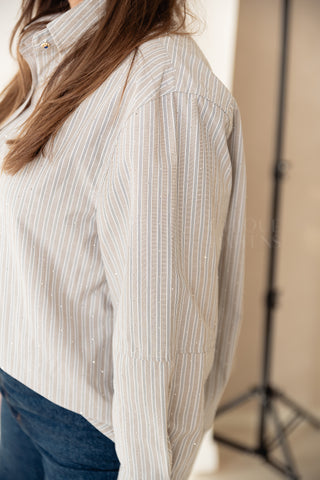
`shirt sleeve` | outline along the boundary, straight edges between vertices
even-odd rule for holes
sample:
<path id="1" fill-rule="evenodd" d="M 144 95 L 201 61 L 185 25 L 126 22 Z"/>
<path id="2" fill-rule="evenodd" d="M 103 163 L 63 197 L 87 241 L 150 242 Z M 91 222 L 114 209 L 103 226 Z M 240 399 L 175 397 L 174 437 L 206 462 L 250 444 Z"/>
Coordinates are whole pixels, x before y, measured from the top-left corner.
<path id="1" fill-rule="evenodd" d="M 225 223 L 227 218 L 232 186 L 232 172 L 228 139 L 230 124 L 228 114 L 209 100 L 191 93 L 173 92 L 149 101 L 128 118 L 117 139 L 117 143 L 104 180 L 97 205 L 98 236 L 113 308 L 112 356 L 113 360 L 113 389 L 112 417 L 116 449 L 120 462 L 119 480 L 187 480 L 200 445 L 204 429 L 205 384 L 213 364 L 218 320 L 218 262 Z M 222 336 L 228 342 L 232 327 L 228 327 Z"/>
<path id="2" fill-rule="evenodd" d="M 247 184 L 246 168 L 240 111 L 235 100 L 233 100 L 231 131 L 227 142 L 230 157 L 232 172 L 232 187 L 226 222 L 224 228 L 223 237 L 219 261 L 219 290 L 218 303 L 219 319 L 217 327 L 215 355 L 211 370 L 205 388 L 206 401 L 210 408 L 206 421 L 206 430 L 212 427 L 218 406 L 230 378 L 243 318 L 243 309 L 245 269 L 246 221 L 246 206 Z"/>

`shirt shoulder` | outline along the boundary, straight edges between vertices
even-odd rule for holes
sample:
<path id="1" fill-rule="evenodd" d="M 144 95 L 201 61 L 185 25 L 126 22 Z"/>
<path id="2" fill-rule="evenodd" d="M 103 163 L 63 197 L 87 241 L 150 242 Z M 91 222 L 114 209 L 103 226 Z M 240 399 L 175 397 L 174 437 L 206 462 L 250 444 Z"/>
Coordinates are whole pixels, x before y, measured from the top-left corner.
<path id="1" fill-rule="evenodd" d="M 157 97 L 175 92 L 198 96 L 221 109 L 231 121 L 235 101 L 231 93 L 213 71 L 206 57 L 194 39 L 187 35 L 168 34 L 144 42 L 139 48 L 133 71 L 128 84 L 129 89 L 133 87 L 135 95 L 128 97 L 135 99 L 134 109 L 138 108 L 147 102 Z"/>

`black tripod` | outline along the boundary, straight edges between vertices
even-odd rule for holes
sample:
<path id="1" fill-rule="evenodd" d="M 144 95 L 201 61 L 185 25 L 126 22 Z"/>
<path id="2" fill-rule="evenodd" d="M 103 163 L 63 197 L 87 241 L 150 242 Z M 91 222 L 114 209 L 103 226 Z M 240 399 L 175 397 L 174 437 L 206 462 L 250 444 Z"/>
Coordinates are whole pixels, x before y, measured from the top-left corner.
<path id="1" fill-rule="evenodd" d="M 272 201 L 272 215 L 270 233 L 270 249 L 267 292 L 266 297 L 266 309 L 262 382 L 261 386 L 255 386 L 246 393 L 217 409 L 216 417 L 256 395 L 261 398 L 260 423 L 256 447 L 252 448 L 224 437 L 214 432 L 213 439 L 226 445 L 250 454 L 257 455 L 288 478 L 295 480 L 300 480 L 286 435 L 295 428 L 302 419 L 307 420 L 315 428 L 320 429 L 320 420 L 305 410 L 279 390 L 270 384 L 271 339 L 273 324 L 273 312 L 276 306 L 278 292 L 275 286 L 275 267 L 279 211 L 280 183 L 283 177 L 287 162 L 281 159 L 283 132 L 283 118 L 285 98 L 286 70 L 288 43 L 289 9 L 290 5 L 289 0 L 283 0 L 283 30 L 279 101 L 276 152 L 274 168 L 274 187 Z M 284 426 L 281 422 L 274 403 L 277 398 L 294 412 L 290 420 Z M 270 452 L 280 444 L 285 460 L 284 464 L 271 457 Z M 267 438 L 266 431 L 267 418 L 273 418 L 276 434 L 273 438 Z"/>

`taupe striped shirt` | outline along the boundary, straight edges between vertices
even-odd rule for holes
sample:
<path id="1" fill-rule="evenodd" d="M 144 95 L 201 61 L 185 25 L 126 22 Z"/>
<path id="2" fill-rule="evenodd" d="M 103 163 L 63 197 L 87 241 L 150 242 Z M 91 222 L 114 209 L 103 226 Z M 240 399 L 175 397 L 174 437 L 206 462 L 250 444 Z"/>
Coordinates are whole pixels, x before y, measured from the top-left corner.
<path id="1" fill-rule="evenodd" d="M 217 407 L 229 377 L 241 323 L 244 271 L 246 172 L 239 110 L 232 95 L 212 71 L 205 57 L 193 39 L 176 35 L 167 35 L 145 42 L 139 50 L 118 112 L 119 101 L 133 54 L 129 55 L 109 78 L 80 105 L 64 123 L 53 144 L 14 176 L 0 175 L 0 293 L 0 367 L 24 384 L 59 405 L 79 413 L 113 441 L 121 464 L 118 480 L 183 480 L 188 478 L 205 430 L 212 427 Z M 85 0 L 67 12 L 49 17 L 47 26 L 26 36 L 20 50 L 32 70 L 33 86 L 24 104 L 6 121 L 0 132 L 0 152 L 3 159 L 7 150 L 6 139 L 13 138 L 34 108 L 48 77 L 64 55 L 103 13 L 104 0 Z M 50 45 L 45 49 L 40 45 L 45 41 Z"/>

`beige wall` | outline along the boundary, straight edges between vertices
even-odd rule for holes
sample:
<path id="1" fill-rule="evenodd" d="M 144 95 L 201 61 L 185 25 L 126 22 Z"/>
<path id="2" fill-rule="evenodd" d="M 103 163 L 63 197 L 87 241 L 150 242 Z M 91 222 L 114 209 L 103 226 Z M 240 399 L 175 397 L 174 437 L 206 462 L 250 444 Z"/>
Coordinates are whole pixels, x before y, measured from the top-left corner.
<path id="1" fill-rule="evenodd" d="M 320 120 L 320 57 L 319 53 L 320 37 L 320 0 L 297 0 L 291 2 L 293 7 L 291 21 L 288 90 L 284 158 L 290 160 L 292 166 L 283 181 L 280 215 L 281 225 L 279 236 L 277 286 L 280 290 L 279 305 L 275 313 L 273 357 L 272 362 L 272 383 L 308 409 L 320 407 Z M 279 48 L 281 28 L 281 0 L 240 0 L 239 18 L 234 86 L 234 93 L 241 111 L 244 132 L 248 179 L 246 277 L 243 325 L 231 378 L 221 403 L 235 397 L 260 380 L 265 311 L 264 300 L 266 285 L 272 167 L 274 159 L 278 87 Z"/>

